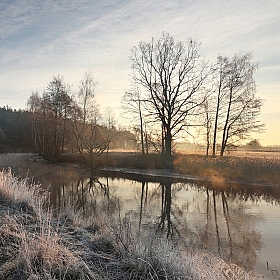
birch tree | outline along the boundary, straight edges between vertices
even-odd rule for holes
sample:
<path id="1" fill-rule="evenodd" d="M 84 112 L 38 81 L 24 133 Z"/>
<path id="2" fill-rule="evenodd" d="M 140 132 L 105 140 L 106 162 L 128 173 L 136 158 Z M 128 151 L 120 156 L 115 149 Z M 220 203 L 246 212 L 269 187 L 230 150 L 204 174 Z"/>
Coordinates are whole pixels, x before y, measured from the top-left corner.
<path id="1" fill-rule="evenodd" d="M 147 150 L 147 147 L 145 147 L 145 140 L 144 142 L 145 134 L 145 122 L 143 112 L 143 108 L 144 100 L 142 100 L 140 90 L 136 89 L 131 91 L 127 91 L 122 98 L 122 107 L 125 115 L 129 114 L 129 118 L 136 120 L 136 126 L 140 128 L 140 132 L 141 152 L 143 154 L 145 154 L 145 150 Z"/>
<path id="2" fill-rule="evenodd" d="M 101 155 L 108 147 L 109 143 L 111 142 L 112 138 L 104 129 L 102 125 L 102 121 L 98 106 L 95 99 L 95 91 L 96 83 L 91 73 L 89 72 L 84 75 L 84 79 L 81 80 L 77 103 L 79 105 L 76 111 L 76 115 L 74 121 L 74 130 L 73 132 L 74 144 L 80 155 L 83 157 L 87 156 L 89 158 L 90 162 L 91 169 L 94 169 L 94 161 L 96 157 Z"/>
<path id="3" fill-rule="evenodd" d="M 251 52 L 246 54 L 235 54 L 232 59 L 225 57 L 219 56 L 218 61 L 217 76 L 218 80 L 217 85 L 216 104 L 213 145 L 213 157 L 215 153 L 218 133 L 220 133 L 220 156 L 223 156 L 227 146 L 241 139 L 245 139 L 248 135 L 248 133 L 255 131 L 261 132 L 264 126 L 258 120 L 261 110 L 262 100 L 256 96 L 256 84 L 253 76 L 258 67 L 258 64 L 252 60 L 252 56 Z"/>

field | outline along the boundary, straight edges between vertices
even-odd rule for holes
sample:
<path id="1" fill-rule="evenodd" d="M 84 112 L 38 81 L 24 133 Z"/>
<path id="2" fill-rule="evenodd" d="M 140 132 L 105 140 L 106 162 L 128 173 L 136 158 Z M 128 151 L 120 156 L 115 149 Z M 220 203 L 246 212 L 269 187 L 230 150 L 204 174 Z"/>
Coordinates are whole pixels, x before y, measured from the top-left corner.
<path id="1" fill-rule="evenodd" d="M 280 160 L 280 151 L 275 152 L 265 151 L 234 151 L 229 155 L 233 156 L 242 157 L 246 157 L 261 158 L 276 159 Z"/>
<path id="2" fill-rule="evenodd" d="M 260 158 L 271 158 L 280 159 L 280 148 L 266 148 L 268 149 L 258 150 L 234 150 L 225 153 L 225 156 L 247 157 Z M 194 148 L 186 150 L 178 149 L 177 152 L 181 154 L 194 154 L 205 155 L 205 149 L 198 149 L 200 148 L 194 149 L 192 149 Z"/>

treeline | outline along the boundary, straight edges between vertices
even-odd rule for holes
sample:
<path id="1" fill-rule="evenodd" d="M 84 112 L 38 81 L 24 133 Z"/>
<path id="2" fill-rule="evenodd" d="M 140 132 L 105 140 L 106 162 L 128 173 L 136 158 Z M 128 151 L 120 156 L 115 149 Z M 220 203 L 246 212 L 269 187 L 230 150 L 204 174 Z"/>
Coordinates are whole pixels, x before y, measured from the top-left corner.
<path id="1" fill-rule="evenodd" d="M 34 116 L 32 112 L 25 110 L 16 110 L 6 106 L 0 108 L 0 153 L 9 152 L 41 152 L 48 151 L 45 149 L 40 149 L 40 145 L 35 143 L 32 133 L 34 130 Z M 113 126 L 114 136 L 109 146 L 110 149 L 137 149 L 138 145 L 134 134 L 129 131 L 125 130 L 119 129 Z M 71 147 L 69 139 L 66 139 L 65 143 L 62 151 L 66 152 L 73 151 L 73 147 Z M 46 123 L 46 127 L 50 126 L 48 128 L 50 140 L 51 142 L 51 135 L 54 135 L 51 126 L 48 124 L 51 123 L 51 119 L 48 119 Z M 100 128 L 106 131 L 107 129 L 106 127 L 101 125 Z M 39 113 L 37 116 L 38 123 L 41 117 L 41 116 Z M 68 129 L 66 133 L 71 133 Z M 41 128 L 38 126 L 38 130 Z"/>

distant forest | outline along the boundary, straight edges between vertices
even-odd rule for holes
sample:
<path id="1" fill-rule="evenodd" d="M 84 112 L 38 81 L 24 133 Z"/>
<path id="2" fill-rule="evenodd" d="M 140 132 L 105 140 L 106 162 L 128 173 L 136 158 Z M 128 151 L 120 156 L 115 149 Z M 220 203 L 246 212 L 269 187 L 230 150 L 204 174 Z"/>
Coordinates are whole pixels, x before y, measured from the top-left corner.
<path id="1" fill-rule="evenodd" d="M 20 110 L 14 110 L 8 107 L 0 108 L 0 152 L 9 152 L 14 151 L 12 152 L 25 151 L 34 151 L 31 135 L 31 125 L 32 127 L 31 119 L 31 115 L 29 112 Z"/>
<path id="2" fill-rule="evenodd" d="M 13 152 L 43 152 L 36 148 L 32 134 L 33 124 L 33 113 L 25 110 L 16 110 L 6 106 L 3 107 L 0 107 L 0 153 Z M 128 131 L 124 130 L 119 130 L 115 129 L 115 134 L 110 144 L 110 148 L 115 149 L 133 149 L 137 148 L 137 145 L 134 134 Z M 71 148 L 66 145 L 65 152 Z M 103 127 L 104 131 L 107 128 Z"/>

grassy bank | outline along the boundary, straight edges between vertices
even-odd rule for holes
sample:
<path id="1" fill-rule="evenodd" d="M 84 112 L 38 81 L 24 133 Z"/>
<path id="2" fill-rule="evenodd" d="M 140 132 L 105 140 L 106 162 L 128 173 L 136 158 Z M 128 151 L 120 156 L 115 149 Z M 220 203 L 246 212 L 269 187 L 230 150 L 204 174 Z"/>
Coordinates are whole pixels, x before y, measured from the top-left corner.
<path id="1" fill-rule="evenodd" d="M 240 268 L 232 264 L 228 264 L 206 252 L 201 252 L 194 254 L 187 252 L 181 252 L 173 243 L 154 233 L 150 233 L 149 236 L 136 237 L 131 230 L 129 220 L 121 218 L 117 223 L 101 217 L 97 219 L 93 216 L 84 220 L 81 212 L 75 212 L 70 204 L 63 211 L 55 215 L 52 210 L 48 208 L 48 193 L 40 189 L 38 185 L 29 184 L 27 180 L 21 180 L 12 176 L 10 171 L 1 171 L 0 176 L 0 279 L 125 279 L 259 279 L 251 273 L 246 273 Z"/>
<path id="2" fill-rule="evenodd" d="M 238 181 L 274 185 L 280 185 L 280 158 L 248 157 L 225 156 L 221 158 L 215 158 L 198 155 L 177 155 L 174 159 L 174 169 L 181 173 L 196 175 L 205 177 L 221 181 Z"/>
<path id="3" fill-rule="evenodd" d="M 183 174 L 198 176 L 220 181 L 236 181 L 275 185 L 280 185 L 280 158 L 266 157 L 227 156 L 214 158 L 196 154 L 176 154 L 173 161 L 174 171 Z M 155 154 L 142 155 L 138 153 L 116 153 L 112 152 L 96 158 L 95 165 L 97 167 L 115 167 L 134 168 L 157 169 L 164 168 L 161 155 Z M 79 163 L 87 165 L 88 164 L 86 160 L 79 157 L 80 156 L 75 157 L 68 155 L 64 155 L 61 160 L 63 161 Z"/>

